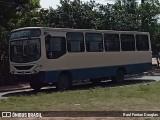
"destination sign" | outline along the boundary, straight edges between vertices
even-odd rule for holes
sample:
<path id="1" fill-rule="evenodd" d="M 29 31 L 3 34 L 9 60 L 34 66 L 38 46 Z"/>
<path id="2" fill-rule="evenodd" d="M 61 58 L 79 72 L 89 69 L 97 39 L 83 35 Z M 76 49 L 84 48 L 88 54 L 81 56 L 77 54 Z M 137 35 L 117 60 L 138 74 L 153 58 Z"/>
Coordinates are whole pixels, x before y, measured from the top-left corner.
<path id="1" fill-rule="evenodd" d="M 35 37 L 39 37 L 41 33 L 40 30 L 41 29 L 27 29 L 23 30 L 20 30 L 12 32 L 11 35 L 10 39 L 17 39 L 22 38 Z"/>

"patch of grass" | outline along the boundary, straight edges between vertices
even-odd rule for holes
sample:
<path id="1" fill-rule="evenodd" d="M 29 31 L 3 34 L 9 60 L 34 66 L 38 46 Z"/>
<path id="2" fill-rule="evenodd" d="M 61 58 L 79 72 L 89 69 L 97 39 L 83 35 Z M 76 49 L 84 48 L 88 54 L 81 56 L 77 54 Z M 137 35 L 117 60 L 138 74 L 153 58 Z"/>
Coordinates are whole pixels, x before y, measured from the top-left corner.
<path id="1" fill-rule="evenodd" d="M 18 97 L 11 97 L 7 99 L 4 99 L 0 100 L 0 111 L 23 111 L 21 110 L 30 111 L 60 111 L 64 110 L 68 111 L 81 110 L 88 110 L 93 111 L 102 110 L 160 110 L 160 91 L 159 93 L 160 87 L 160 82 L 155 82 L 151 83 L 141 83 L 141 84 L 125 86 L 109 87 L 104 88 L 100 87 L 90 89 L 86 90 L 73 90 L 64 92 L 60 92 L 46 93 L 41 92 L 37 94 L 33 95 L 22 95 Z"/>

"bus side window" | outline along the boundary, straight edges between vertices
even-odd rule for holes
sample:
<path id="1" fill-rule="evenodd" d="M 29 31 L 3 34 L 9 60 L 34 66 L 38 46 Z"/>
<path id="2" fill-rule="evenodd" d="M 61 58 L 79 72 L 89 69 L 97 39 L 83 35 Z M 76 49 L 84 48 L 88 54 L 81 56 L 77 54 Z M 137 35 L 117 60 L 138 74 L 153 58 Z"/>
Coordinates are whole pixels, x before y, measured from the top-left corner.
<path id="1" fill-rule="evenodd" d="M 77 32 L 68 32 L 66 35 L 67 44 L 67 48 L 69 52 L 84 52 L 84 38 L 83 33 Z"/>
<path id="2" fill-rule="evenodd" d="M 46 40 L 46 55 L 48 59 L 56 59 L 60 57 L 66 53 L 66 42 L 64 37 L 52 37 L 48 40 Z"/>
<path id="3" fill-rule="evenodd" d="M 149 45 L 148 36 L 146 35 L 136 35 L 136 45 L 137 51 L 148 51 L 149 49 Z"/>
<path id="4" fill-rule="evenodd" d="M 85 36 L 86 48 L 87 52 L 102 52 L 103 50 L 103 41 L 102 34 L 98 33 L 86 33 Z"/>
<path id="5" fill-rule="evenodd" d="M 105 48 L 106 51 L 120 51 L 120 46 L 119 35 L 117 34 L 104 34 L 104 38 Z"/>
<path id="6" fill-rule="evenodd" d="M 135 42 L 134 35 L 132 34 L 121 34 L 121 47 L 122 51 L 135 51 Z"/>

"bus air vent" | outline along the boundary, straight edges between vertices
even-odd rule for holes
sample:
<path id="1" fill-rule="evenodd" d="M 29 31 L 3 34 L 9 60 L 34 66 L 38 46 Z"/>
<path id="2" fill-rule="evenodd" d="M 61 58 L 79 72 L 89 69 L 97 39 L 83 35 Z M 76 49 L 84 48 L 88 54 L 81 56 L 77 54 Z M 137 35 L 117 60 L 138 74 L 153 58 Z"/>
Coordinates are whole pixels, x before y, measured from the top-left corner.
<path id="1" fill-rule="evenodd" d="M 28 66 L 13 66 L 18 70 L 28 70 L 32 68 L 33 66 L 34 65 L 30 65 Z"/>

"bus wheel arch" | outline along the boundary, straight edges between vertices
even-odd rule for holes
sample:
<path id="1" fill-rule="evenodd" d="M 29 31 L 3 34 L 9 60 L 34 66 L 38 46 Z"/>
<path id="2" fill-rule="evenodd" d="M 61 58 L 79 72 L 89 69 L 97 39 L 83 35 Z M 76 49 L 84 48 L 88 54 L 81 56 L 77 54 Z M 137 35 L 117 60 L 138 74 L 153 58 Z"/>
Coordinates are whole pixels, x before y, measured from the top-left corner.
<path id="1" fill-rule="evenodd" d="M 123 83 L 124 81 L 124 75 L 126 74 L 126 70 L 125 67 L 119 67 L 116 71 L 116 76 L 115 76 L 110 79 L 114 82 L 119 83 Z"/>
<path id="2" fill-rule="evenodd" d="M 71 88 L 72 84 L 72 76 L 71 72 L 67 71 L 62 71 L 59 76 L 59 78 L 56 84 L 56 88 L 61 91 L 67 90 Z"/>

